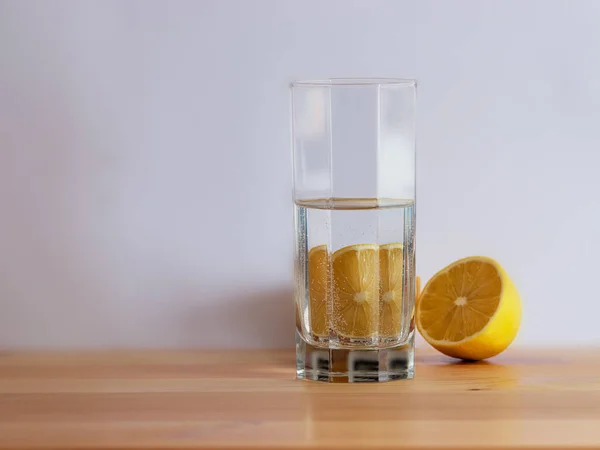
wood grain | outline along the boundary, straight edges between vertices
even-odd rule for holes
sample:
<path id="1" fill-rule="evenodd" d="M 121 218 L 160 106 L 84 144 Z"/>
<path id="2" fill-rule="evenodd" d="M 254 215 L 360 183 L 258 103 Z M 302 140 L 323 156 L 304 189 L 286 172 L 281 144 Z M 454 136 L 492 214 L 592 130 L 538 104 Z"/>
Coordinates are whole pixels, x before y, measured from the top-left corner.
<path id="1" fill-rule="evenodd" d="M 312 448 L 316 449 L 441 448 L 600 448 L 600 349 L 512 350 L 488 363 L 462 364 L 422 349 L 417 354 L 416 379 L 377 384 L 338 385 L 294 380 L 294 351 L 165 351 L 93 353 L 0 353 L 0 448 L 120 448 L 210 448 L 229 449 Z"/>

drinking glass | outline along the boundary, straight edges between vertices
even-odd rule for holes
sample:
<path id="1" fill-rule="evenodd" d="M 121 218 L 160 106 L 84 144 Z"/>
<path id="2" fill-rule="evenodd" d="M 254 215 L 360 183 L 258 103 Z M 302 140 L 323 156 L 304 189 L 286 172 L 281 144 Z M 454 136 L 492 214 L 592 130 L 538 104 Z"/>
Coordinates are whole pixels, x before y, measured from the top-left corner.
<path id="1" fill-rule="evenodd" d="M 347 79 L 296 81 L 291 83 L 292 109 L 293 195 L 295 208 L 295 284 L 297 378 L 335 382 L 365 382 L 412 378 L 414 374 L 415 238 L 415 129 L 416 81 L 408 79 Z"/>

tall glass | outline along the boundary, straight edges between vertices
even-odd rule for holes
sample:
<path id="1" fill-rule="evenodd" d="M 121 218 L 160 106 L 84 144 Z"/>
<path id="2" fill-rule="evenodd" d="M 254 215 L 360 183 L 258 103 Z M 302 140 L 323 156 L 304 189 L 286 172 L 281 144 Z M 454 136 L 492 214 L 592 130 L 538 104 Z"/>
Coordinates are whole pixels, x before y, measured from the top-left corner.
<path id="1" fill-rule="evenodd" d="M 297 378 L 335 382 L 383 381 L 412 378 L 414 373 L 415 225 L 415 129 L 416 83 L 413 79 L 333 79 L 295 82 L 291 83 L 292 103 L 292 132 L 295 217 L 295 290 Z"/>

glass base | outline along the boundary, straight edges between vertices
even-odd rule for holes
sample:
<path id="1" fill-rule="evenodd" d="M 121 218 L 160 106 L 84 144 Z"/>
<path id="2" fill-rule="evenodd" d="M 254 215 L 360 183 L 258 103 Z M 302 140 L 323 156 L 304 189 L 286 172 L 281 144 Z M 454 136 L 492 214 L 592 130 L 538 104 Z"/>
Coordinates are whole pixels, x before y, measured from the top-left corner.
<path id="1" fill-rule="evenodd" d="M 337 349 L 317 347 L 305 342 L 296 331 L 296 355 L 297 377 L 301 379 L 339 383 L 368 382 L 382 382 L 401 379 L 410 379 L 414 377 L 414 330 L 405 344 L 399 346 L 380 349 Z"/>

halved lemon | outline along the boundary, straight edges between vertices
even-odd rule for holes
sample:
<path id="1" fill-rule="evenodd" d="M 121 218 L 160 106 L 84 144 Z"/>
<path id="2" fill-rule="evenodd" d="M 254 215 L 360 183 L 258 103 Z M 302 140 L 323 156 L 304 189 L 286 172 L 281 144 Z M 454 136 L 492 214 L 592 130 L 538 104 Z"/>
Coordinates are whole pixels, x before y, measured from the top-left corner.
<path id="1" fill-rule="evenodd" d="M 325 244 L 310 249 L 308 256 L 308 270 L 309 284 L 310 306 L 310 321 L 312 333 L 318 336 L 325 336 L 329 334 L 329 327 L 327 309 L 327 299 L 329 291 L 330 275 L 330 268 L 329 253 Z"/>
<path id="2" fill-rule="evenodd" d="M 333 284 L 332 315 L 333 322 L 332 326 L 335 332 L 342 336 L 350 338 L 365 338 L 374 336 L 377 332 L 379 317 L 379 247 L 374 244 L 361 244 L 345 247 L 335 252 L 332 256 L 332 280 Z"/>
<path id="3" fill-rule="evenodd" d="M 434 275 L 425 286 L 419 298 L 416 315 L 418 329 L 426 341 L 439 351 L 449 356 L 469 360 L 480 360 L 494 356 L 506 349 L 516 336 L 521 322 L 521 302 L 516 288 L 503 268 L 491 258 L 476 256 L 456 261 Z"/>
<path id="4" fill-rule="evenodd" d="M 402 287 L 403 277 L 403 245 L 399 243 L 386 244 L 381 246 L 379 252 L 380 280 L 380 295 L 379 306 L 380 310 L 379 323 L 379 335 L 382 337 L 396 337 L 400 334 L 401 328 L 403 291 Z"/>

